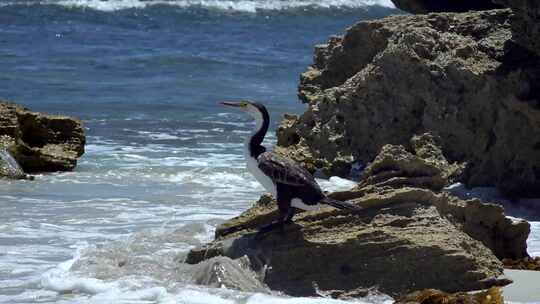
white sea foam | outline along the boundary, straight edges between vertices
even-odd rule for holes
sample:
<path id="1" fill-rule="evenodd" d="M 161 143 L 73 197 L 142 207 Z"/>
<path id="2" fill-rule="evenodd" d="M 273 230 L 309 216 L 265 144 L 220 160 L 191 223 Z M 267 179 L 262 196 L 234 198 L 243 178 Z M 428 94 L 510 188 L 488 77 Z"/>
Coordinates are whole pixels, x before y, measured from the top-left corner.
<path id="1" fill-rule="evenodd" d="M 140 9 L 153 5 L 163 4 L 181 7 L 199 7 L 229 11 L 247 12 L 252 13 L 262 10 L 272 10 L 276 11 L 283 10 L 312 7 L 325 8 L 360 8 L 373 5 L 378 5 L 392 8 L 394 6 L 390 0 L 296 0 L 292 1 L 270 0 L 117 0 L 113 1 L 91 0 L 43 0 L 39 3 L 46 4 L 55 4 L 74 7 L 82 7 L 105 11 L 113 11 L 125 9 L 136 8 Z"/>
<path id="2" fill-rule="evenodd" d="M 324 179 L 317 179 L 317 181 L 323 190 L 331 192 L 348 190 L 352 188 L 357 185 L 357 182 L 335 176 L 328 178 L 328 180 Z"/>
<path id="3" fill-rule="evenodd" d="M 533 256 L 537 256 L 540 257 L 540 221 L 533 221 L 535 222 L 530 222 L 531 226 L 531 231 L 527 242 L 528 246 L 528 253 Z"/>
<path id="4" fill-rule="evenodd" d="M 183 139 L 179 137 L 178 136 L 163 132 L 157 132 L 141 131 L 136 132 L 138 133 L 144 137 L 149 137 L 150 139 L 157 140 L 172 140 Z"/>

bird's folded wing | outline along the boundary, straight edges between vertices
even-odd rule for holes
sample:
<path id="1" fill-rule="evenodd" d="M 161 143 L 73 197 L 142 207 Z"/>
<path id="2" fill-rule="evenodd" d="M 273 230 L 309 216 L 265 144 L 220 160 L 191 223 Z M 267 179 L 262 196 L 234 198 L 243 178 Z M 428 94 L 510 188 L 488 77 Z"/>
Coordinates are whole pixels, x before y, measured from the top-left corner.
<path id="1" fill-rule="evenodd" d="M 309 185 L 318 186 L 312 176 L 308 171 L 292 160 L 281 156 L 273 152 L 265 152 L 257 158 L 259 169 L 273 180 L 274 182 L 279 183 L 296 186 L 304 186 Z"/>

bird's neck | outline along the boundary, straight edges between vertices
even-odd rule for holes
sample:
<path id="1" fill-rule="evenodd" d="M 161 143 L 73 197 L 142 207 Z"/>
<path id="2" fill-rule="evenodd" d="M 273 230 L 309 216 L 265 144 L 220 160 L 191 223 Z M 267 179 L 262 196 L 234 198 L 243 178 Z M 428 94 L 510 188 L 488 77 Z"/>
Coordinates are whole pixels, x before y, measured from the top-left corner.
<path id="1" fill-rule="evenodd" d="M 269 127 L 269 119 L 268 114 L 264 113 L 262 115 L 255 117 L 256 122 L 256 126 L 251 134 L 251 136 L 246 139 L 246 151 L 249 157 L 256 158 L 261 154 L 265 152 L 266 148 L 261 145 L 267 132 Z"/>

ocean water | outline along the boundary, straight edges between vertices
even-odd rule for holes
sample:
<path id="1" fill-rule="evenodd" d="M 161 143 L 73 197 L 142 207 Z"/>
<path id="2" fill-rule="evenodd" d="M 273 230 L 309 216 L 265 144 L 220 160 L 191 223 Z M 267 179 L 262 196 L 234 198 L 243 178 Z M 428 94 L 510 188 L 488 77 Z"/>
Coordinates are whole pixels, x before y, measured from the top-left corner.
<path id="1" fill-rule="evenodd" d="M 261 194 L 262 189 L 246 171 L 242 154 L 242 141 L 253 125 L 248 118 L 218 106 L 217 101 L 247 98 L 264 102 L 271 112 L 272 129 L 266 141 L 271 147 L 275 142 L 273 131 L 283 113 L 301 113 L 305 107 L 297 101 L 296 90 L 299 75 L 312 61 L 313 46 L 358 21 L 381 17 L 396 12 L 389 0 L 169 0 L 43 0 L 0 1 L 0 98 L 15 101 L 36 111 L 77 116 L 84 122 L 87 132 L 86 152 L 74 172 L 37 175 L 35 181 L 0 181 L 0 303 L 244 303 L 331 304 L 344 302 L 323 298 L 290 298 L 276 293 L 246 292 L 200 286 L 193 283 L 193 273 L 177 261 L 192 247 L 212 239 L 214 229 L 219 223 L 242 212 Z M 319 182 L 327 190 L 349 188 L 352 183 L 336 178 Z M 388 298 L 373 296 L 352 303 L 391 303 Z M 539 255 L 539 226 L 530 242 Z"/>
<path id="2" fill-rule="evenodd" d="M 272 115 L 272 129 L 266 141 L 267 145 L 275 144 L 274 129 L 283 113 L 300 113 L 305 108 L 297 101 L 296 90 L 299 74 L 311 63 L 313 46 L 357 21 L 380 17 L 393 12 L 388 1 L 307 1 L 251 0 L 229 1 L 50 0 L 46 1 L 0 1 L 0 98 L 16 101 L 36 111 L 76 116 L 83 120 L 88 136 L 86 151 L 74 172 L 37 175 L 35 181 L 1 181 L 0 187 L 0 303 L 337 303 L 327 299 L 291 299 L 278 294 L 244 293 L 224 288 L 213 288 L 194 285 L 191 270 L 180 267 L 178 261 L 190 248 L 211 239 L 217 224 L 246 210 L 263 190 L 246 171 L 242 155 L 243 139 L 253 127 L 249 118 L 216 105 L 218 101 L 248 98 L 266 103 Z M 344 180 L 320 181 L 327 188 L 348 184 Z"/>

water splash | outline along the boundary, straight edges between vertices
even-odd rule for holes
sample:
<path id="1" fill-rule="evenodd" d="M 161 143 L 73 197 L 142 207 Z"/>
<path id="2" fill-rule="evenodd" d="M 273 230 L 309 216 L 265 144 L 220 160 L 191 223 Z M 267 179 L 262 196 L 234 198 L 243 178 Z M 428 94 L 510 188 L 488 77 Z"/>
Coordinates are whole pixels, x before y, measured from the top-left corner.
<path id="1" fill-rule="evenodd" d="M 250 13 L 254 13 L 260 10 L 267 11 L 277 11 L 312 7 L 329 9 L 334 8 L 351 9 L 362 8 L 368 6 L 377 5 L 390 8 L 394 8 L 393 3 L 389 0 L 295 0 L 291 1 L 275 0 L 117 0 L 113 1 L 93 0 L 52 0 L 30 1 L 8 1 L 0 5 L 21 4 L 25 4 L 29 5 L 38 3 L 45 5 L 59 5 L 69 7 L 75 7 L 88 8 L 103 11 L 114 11 L 126 9 L 141 9 L 155 5 L 167 5 L 185 8 L 201 8 Z"/>
<path id="2" fill-rule="evenodd" d="M 18 163 L 7 149 L 3 148 L 0 148 L 0 176 L 4 176 L 10 178 L 19 179 L 23 179 L 27 177 L 26 175 Z"/>

